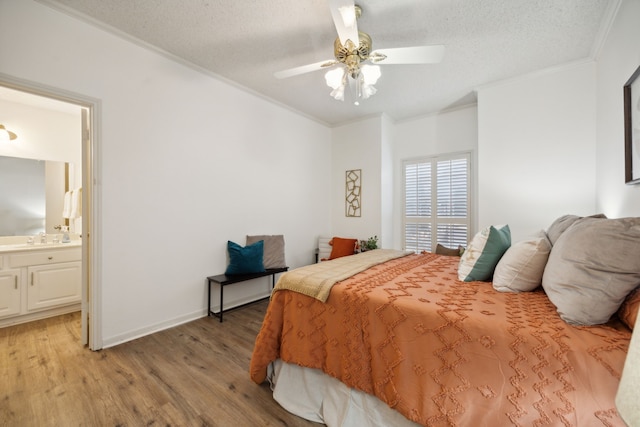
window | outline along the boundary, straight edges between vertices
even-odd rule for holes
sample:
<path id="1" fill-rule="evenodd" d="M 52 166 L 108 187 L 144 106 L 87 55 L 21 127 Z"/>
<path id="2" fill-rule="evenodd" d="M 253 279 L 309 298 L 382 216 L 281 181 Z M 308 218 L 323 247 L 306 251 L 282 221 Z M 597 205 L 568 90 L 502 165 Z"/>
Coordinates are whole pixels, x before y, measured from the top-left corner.
<path id="1" fill-rule="evenodd" d="M 417 251 L 430 251 L 434 250 L 437 243 L 453 248 L 467 245 L 470 228 L 470 153 L 442 156 L 405 161 L 403 165 L 404 177 L 404 249 Z"/>

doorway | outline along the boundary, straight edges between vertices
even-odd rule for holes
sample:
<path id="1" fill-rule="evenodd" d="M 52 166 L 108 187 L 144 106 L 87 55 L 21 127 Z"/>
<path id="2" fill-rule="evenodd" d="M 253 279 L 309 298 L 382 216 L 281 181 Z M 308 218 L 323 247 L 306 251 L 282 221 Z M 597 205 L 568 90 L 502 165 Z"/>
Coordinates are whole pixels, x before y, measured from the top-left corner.
<path id="1" fill-rule="evenodd" d="M 98 350 L 102 348 L 100 313 L 99 308 L 100 289 L 99 284 L 97 232 L 98 228 L 99 210 L 97 204 L 98 197 L 96 187 L 98 173 L 97 148 L 98 131 L 97 120 L 100 104 L 98 100 L 81 95 L 8 76 L 0 73 L 0 99 L 13 98 L 7 101 L 64 111 L 77 116 L 79 133 L 77 137 L 80 151 L 77 172 L 81 172 L 82 204 L 82 215 L 78 224 L 81 231 L 82 244 L 81 279 L 82 292 L 81 303 L 81 342 L 92 350 Z"/>

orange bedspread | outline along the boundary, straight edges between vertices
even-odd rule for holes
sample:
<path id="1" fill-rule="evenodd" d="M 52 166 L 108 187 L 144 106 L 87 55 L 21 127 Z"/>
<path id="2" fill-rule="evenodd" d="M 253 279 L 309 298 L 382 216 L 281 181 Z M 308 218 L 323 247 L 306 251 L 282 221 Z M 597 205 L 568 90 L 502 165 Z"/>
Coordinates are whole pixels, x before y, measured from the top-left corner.
<path id="1" fill-rule="evenodd" d="M 624 425 L 613 404 L 631 333 L 627 330 L 610 326 L 574 327 L 562 321 L 543 291 L 515 294 L 498 293 L 488 282 L 458 282 L 456 275 L 458 258 L 427 254 L 416 254 L 386 262 L 336 284 L 325 303 L 301 294 L 285 290 L 274 293 L 256 343 L 250 366 L 251 379 L 258 384 L 264 382 L 268 364 L 276 359 L 321 370 L 350 386 L 376 396 L 411 420 L 426 426 L 491 426 L 520 425 L 613 426 Z"/>

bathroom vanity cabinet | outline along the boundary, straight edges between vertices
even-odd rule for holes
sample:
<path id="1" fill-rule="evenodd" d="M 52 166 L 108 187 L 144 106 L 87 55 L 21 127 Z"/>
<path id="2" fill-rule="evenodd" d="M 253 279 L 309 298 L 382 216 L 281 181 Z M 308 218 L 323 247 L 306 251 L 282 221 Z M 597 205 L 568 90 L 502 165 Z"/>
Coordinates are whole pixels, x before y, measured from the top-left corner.
<path id="1" fill-rule="evenodd" d="M 81 244 L 71 244 L 43 245 L 39 247 L 13 249 L 0 246 L 0 327 L 80 310 L 81 296 Z"/>

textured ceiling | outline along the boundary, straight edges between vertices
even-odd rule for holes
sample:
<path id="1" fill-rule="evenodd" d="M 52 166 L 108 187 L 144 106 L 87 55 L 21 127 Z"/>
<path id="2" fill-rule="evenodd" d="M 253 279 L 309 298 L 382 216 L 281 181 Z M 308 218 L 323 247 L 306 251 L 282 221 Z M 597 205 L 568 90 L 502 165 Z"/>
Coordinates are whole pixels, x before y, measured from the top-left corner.
<path id="1" fill-rule="evenodd" d="M 336 125 L 372 115 L 386 113 L 394 120 L 401 120 L 475 102 L 474 87 L 592 57 L 604 34 L 610 16 L 620 0 L 359 0 L 363 13 L 358 23 L 359 29 L 371 34 L 374 49 L 439 44 L 446 45 L 444 60 L 437 65 L 382 65 L 382 76 L 376 85 L 379 93 L 357 105 L 332 99 L 322 70 L 281 80 L 273 76 L 277 71 L 333 58 L 333 42 L 336 35 L 327 0 L 182 0 L 39 0 L 43 3 L 159 49 L 329 125 Z"/>

